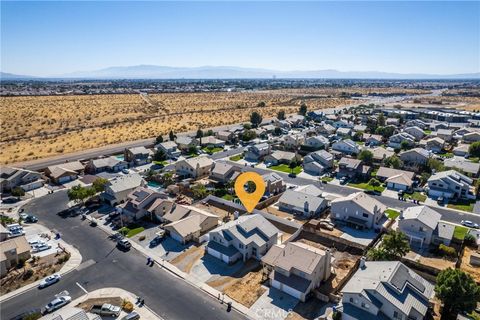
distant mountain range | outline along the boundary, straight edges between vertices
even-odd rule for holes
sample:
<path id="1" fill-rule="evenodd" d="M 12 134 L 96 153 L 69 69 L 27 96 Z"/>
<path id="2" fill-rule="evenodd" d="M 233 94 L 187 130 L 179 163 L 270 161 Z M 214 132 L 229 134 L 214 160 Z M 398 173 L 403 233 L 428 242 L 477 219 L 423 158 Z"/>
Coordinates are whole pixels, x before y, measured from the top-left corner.
<path id="1" fill-rule="evenodd" d="M 18 75 L 7 73 L 0 73 L 0 77 L 4 80 L 27 79 L 124 79 L 269 79 L 273 78 L 316 79 L 320 78 L 329 79 L 480 79 L 480 73 L 454 74 L 449 75 L 410 73 L 412 74 L 393 73 L 373 71 L 364 71 L 346 72 L 335 70 L 290 71 L 283 71 L 264 69 L 248 68 L 225 66 L 181 67 L 174 67 L 150 65 L 139 65 L 135 66 L 111 67 L 103 69 L 90 71 L 82 71 L 49 77 L 37 77 Z"/>

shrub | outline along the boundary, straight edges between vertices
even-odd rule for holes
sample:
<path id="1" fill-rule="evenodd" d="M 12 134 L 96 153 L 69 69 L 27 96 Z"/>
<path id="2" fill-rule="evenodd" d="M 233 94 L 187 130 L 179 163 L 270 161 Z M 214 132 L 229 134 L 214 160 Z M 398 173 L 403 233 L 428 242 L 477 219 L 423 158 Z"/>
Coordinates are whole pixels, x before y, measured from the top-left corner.
<path id="1" fill-rule="evenodd" d="M 34 273 L 32 269 L 28 269 L 23 275 L 22 277 L 24 281 L 25 280 L 26 280 L 33 276 Z"/>
<path id="2" fill-rule="evenodd" d="M 122 302 L 122 307 L 125 312 L 129 313 L 133 311 L 134 307 L 133 303 L 129 301 L 126 299 L 125 298 Z"/>
<path id="3" fill-rule="evenodd" d="M 368 184 L 371 186 L 376 187 L 381 185 L 380 181 L 374 178 L 373 178 L 369 180 Z"/>
<path id="4" fill-rule="evenodd" d="M 147 238 L 144 236 L 140 236 L 139 239 L 139 241 L 143 241 Z"/>
<path id="5" fill-rule="evenodd" d="M 476 237 L 474 235 L 467 233 L 464 238 L 464 244 L 469 247 L 476 247 Z"/>
<path id="6" fill-rule="evenodd" d="M 333 311 L 332 318 L 334 320 L 341 320 L 342 318 L 342 314 L 340 312 L 336 311 L 334 313 Z"/>
<path id="7" fill-rule="evenodd" d="M 439 251 L 442 256 L 455 257 L 456 255 L 456 250 L 452 247 L 447 246 L 443 244 L 440 244 L 438 250 L 439 248 Z"/>

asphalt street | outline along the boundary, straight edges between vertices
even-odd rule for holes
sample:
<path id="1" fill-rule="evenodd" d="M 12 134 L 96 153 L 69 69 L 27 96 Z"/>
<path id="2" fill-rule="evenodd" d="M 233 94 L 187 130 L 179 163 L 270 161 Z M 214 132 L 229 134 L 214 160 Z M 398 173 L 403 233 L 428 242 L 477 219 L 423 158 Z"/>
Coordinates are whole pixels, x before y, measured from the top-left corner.
<path id="1" fill-rule="evenodd" d="M 25 311 L 44 306 L 53 299 L 54 295 L 64 290 L 68 291 L 74 299 L 85 293 L 77 284 L 90 291 L 106 287 L 118 287 L 129 291 L 145 299 L 145 303 L 155 312 L 166 319 L 183 319 L 187 320 L 196 319 L 247 319 L 244 316 L 234 311 L 228 313 L 225 306 L 198 289 L 158 267 L 147 267 L 145 258 L 133 249 L 128 252 L 119 251 L 116 247 L 116 243 L 108 239 L 107 234 L 95 227 L 90 227 L 86 221 L 82 221 L 80 217 L 62 218 L 56 213 L 66 208 L 67 200 L 66 191 L 61 191 L 33 200 L 24 207 L 26 212 L 34 214 L 39 217 L 41 223 L 51 229 L 57 230 L 66 242 L 76 247 L 82 255 L 82 264 L 74 271 L 64 276 L 59 283 L 42 290 L 34 289 L 4 302 L 0 306 L 0 319 L 9 319 Z"/>

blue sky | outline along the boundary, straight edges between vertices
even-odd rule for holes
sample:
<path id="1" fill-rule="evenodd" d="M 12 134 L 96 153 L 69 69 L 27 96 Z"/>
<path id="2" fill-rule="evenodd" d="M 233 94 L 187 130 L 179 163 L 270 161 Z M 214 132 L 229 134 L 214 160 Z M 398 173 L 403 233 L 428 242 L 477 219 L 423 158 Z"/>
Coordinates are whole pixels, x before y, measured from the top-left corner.
<path id="1" fill-rule="evenodd" d="M 195 66 L 214 65 L 267 68 L 281 70 L 306 70 L 337 69 L 343 71 L 378 71 L 408 73 L 425 73 L 446 74 L 480 72 L 480 2 L 395 2 L 201 2 L 83 2 L 1 1 L 1 71 L 37 76 L 54 75 L 77 71 L 92 70 L 113 66 L 148 64 L 171 66 Z"/>

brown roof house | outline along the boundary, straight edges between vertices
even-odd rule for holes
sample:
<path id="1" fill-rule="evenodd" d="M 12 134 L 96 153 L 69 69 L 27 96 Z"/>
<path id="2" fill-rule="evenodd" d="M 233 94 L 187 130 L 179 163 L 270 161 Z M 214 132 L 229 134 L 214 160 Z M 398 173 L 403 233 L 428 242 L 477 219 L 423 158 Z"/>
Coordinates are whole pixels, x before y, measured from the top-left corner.
<path id="1" fill-rule="evenodd" d="M 190 241 L 201 242 L 201 236 L 218 226 L 218 216 L 212 213 L 197 208 L 189 207 L 185 207 L 190 211 L 182 218 L 172 222 L 164 226 L 165 229 L 173 239 L 183 244 L 184 244 Z"/>
<path id="2" fill-rule="evenodd" d="M 26 236 L 20 236 L 1 242 L 0 243 L 0 274 L 2 277 L 6 275 L 9 269 L 16 266 L 20 261 L 24 261 L 28 260 L 31 256 L 30 251 L 31 247 L 25 237 Z"/>
<path id="3" fill-rule="evenodd" d="M 387 184 L 387 188 L 395 190 L 407 190 L 411 189 L 413 184 L 413 180 L 415 176 L 414 172 L 384 167 L 380 167 L 377 172 L 376 176 L 379 180 L 384 182 Z"/>
<path id="4" fill-rule="evenodd" d="M 78 161 L 73 161 L 71 162 L 67 162 L 62 164 L 50 166 L 45 170 L 45 175 L 50 178 L 51 181 L 55 183 L 60 184 L 68 182 L 77 179 L 79 175 L 83 173 L 85 169 L 84 165 Z"/>
<path id="5" fill-rule="evenodd" d="M 160 202 L 159 200 L 168 198 L 165 194 L 156 192 L 151 189 L 141 186 L 140 186 L 127 195 L 127 199 L 125 203 L 121 204 L 118 208 L 119 211 L 121 211 L 121 217 L 124 223 L 132 222 L 147 216 L 153 217 L 156 213 L 155 209 L 159 206 Z"/>
<path id="6" fill-rule="evenodd" d="M 338 163 L 337 174 L 337 178 L 345 177 L 349 177 L 350 179 L 365 178 L 369 176 L 371 170 L 370 166 L 363 165 L 363 161 L 356 159 L 343 157 Z"/>
<path id="7" fill-rule="evenodd" d="M 268 273 L 269 277 L 270 286 L 282 291 L 304 302 L 307 296 L 311 291 L 319 286 L 321 282 L 327 280 L 331 274 L 331 264 L 332 258 L 329 250 L 322 250 L 300 242 L 290 242 L 285 245 L 274 245 L 261 260 L 264 267 L 264 272 Z"/>
<path id="8" fill-rule="evenodd" d="M 201 156 L 197 157 L 191 158 L 179 161 L 175 163 L 175 170 L 177 175 L 186 178 L 190 177 L 196 179 L 208 176 L 212 167 L 214 163 L 213 160 L 206 156 Z"/>

